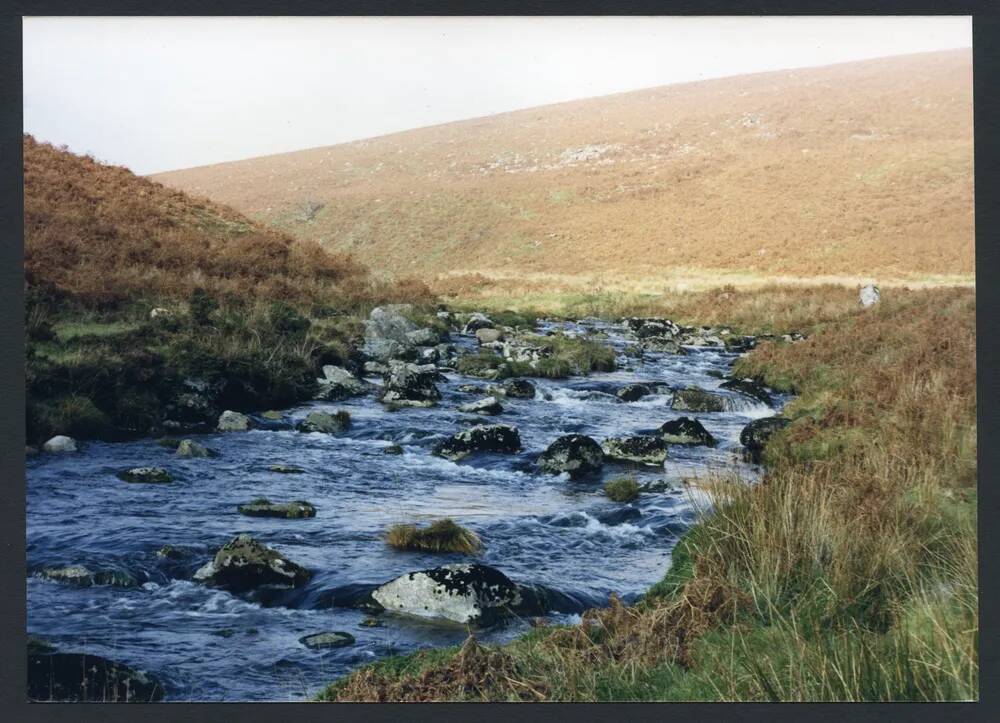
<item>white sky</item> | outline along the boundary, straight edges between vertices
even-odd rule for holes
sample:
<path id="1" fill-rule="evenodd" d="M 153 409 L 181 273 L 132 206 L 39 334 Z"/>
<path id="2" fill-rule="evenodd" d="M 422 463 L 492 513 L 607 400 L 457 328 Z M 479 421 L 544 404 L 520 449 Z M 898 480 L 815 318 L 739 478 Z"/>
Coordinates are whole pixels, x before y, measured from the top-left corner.
<path id="1" fill-rule="evenodd" d="M 24 18 L 24 129 L 39 138 L 147 173 L 333 144 L 417 127 L 562 101 L 691 80 L 932 50 L 971 47 L 971 18 L 943 17 L 760 17 L 382 18 Z"/>

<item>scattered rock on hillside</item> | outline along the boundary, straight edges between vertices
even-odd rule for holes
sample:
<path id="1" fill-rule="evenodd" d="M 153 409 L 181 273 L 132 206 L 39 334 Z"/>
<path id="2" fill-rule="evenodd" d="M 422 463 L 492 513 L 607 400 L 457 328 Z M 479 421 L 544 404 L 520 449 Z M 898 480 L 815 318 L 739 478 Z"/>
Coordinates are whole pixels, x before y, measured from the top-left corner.
<path id="1" fill-rule="evenodd" d="M 170 483 L 173 479 L 172 475 L 166 469 L 158 467 L 137 467 L 118 472 L 117 476 L 125 482 L 141 484 L 163 484 Z"/>
<path id="2" fill-rule="evenodd" d="M 459 406 L 458 411 L 465 413 L 474 413 L 492 415 L 500 414 L 503 410 L 503 406 L 499 402 L 495 396 L 489 396 L 482 399 Z"/>
<path id="3" fill-rule="evenodd" d="M 220 415 L 217 424 L 217 429 L 221 432 L 230 432 L 245 431 L 249 430 L 251 426 L 251 422 L 248 416 L 238 412 L 227 410 Z"/>
<path id="4" fill-rule="evenodd" d="M 73 438 L 63 435 L 58 435 L 51 438 L 44 443 L 42 447 L 43 450 L 50 453 L 68 453 L 78 451 L 77 443 Z"/>
<path id="5" fill-rule="evenodd" d="M 500 571 L 488 566 L 473 564 L 456 564 L 405 574 L 377 588 L 371 597 L 386 610 L 418 617 L 443 620 L 465 625 L 487 626 L 508 614 L 519 612 L 526 602 L 519 587 Z"/>
<path id="6" fill-rule="evenodd" d="M 462 431 L 435 446 L 433 454 L 455 461 L 459 460 L 471 454 L 481 452 L 504 453 L 515 453 L 521 450 L 520 436 L 516 427 L 503 424 L 493 424 L 491 425 L 478 425 Z"/>
<path id="7" fill-rule="evenodd" d="M 240 534 L 220 548 L 214 558 L 194 574 L 195 581 L 237 592 L 246 591 L 260 586 L 277 587 L 295 587 L 305 584 L 311 577 L 311 572 L 291 561 L 276 551 L 262 544 L 247 534 Z"/>
<path id="8" fill-rule="evenodd" d="M 543 471 L 555 474 L 567 473 L 573 478 L 583 476 L 600 470 L 603 465 L 603 452 L 600 445 L 593 439 L 584 435 L 570 434 L 558 438 L 550 444 L 538 459 L 538 464 Z"/>
<path id="9" fill-rule="evenodd" d="M 633 462 L 641 464 L 656 466 L 660 465 L 667 459 L 667 445 L 661 437 L 650 435 L 640 435 L 628 437 L 610 438 L 604 440 L 601 446 L 605 458 L 618 462 Z"/>
<path id="10" fill-rule="evenodd" d="M 332 414 L 321 411 L 310 412 L 296 427 L 299 432 L 308 433 L 321 433 L 332 434 L 342 432 L 349 428 L 351 420 L 349 413 L 342 410 Z"/>
<path id="11" fill-rule="evenodd" d="M 719 395 L 711 393 L 697 387 L 691 387 L 684 389 L 675 390 L 671 402 L 671 408 L 680 411 L 709 412 L 720 412 L 725 410 L 724 398 Z"/>
<path id="12" fill-rule="evenodd" d="M 881 294 L 879 288 L 873 284 L 869 284 L 860 289 L 859 296 L 859 303 L 864 308 L 868 308 L 873 306 L 879 302 Z"/>
<path id="13" fill-rule="evenodd" d="M 687 446 L 703 445 L 712 447 L 716 446 L 716 440 L 704 427 L 698 420 L 682 416 L 674 420 L 668 421 L 661 426 L 658 431 L 662 440 L 668 444 L 689 445 Z"/>
<path id="14" fill-rule="evenodd" d="M 645 384 L 632 383 L 624 386 L 617 390 L 616 396 L 624 402 L 634 402 L 651 393 L 651 389 Z"/>
<path id="15" fill-rule="evenodd" d="M 27 659 L 28 690 L 27 697 L 32 702 L 86 702 L 103 703 L 126 702 L 158 702 L 164 698 L 164 687 L 154 676 L 96 655 L 76 653 L 40 652 L 29 652 Z"/>

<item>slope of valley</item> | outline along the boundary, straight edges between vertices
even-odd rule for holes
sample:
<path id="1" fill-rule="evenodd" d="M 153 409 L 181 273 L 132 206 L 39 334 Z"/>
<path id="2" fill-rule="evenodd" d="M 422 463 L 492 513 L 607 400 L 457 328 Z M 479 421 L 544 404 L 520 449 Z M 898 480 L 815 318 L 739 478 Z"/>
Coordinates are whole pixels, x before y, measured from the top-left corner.
<path id="1" fill-rule="evenodd" d="M 749 277 L 875 277 L 882 281 L 971 281 L 974 268 L 972 77 L 971 50 L 964 49 L 687 83 L 565 103 L 409 131 L 358 142 L 160 174 L 156 181 L 227 204 L 300 238 L 318 240 L 331 250 L 348 251 L 382 272 L 433 275 L 468 272 L 557 278 L 561 275 L 650 278 L 687 271 L 740 273 Z"/>

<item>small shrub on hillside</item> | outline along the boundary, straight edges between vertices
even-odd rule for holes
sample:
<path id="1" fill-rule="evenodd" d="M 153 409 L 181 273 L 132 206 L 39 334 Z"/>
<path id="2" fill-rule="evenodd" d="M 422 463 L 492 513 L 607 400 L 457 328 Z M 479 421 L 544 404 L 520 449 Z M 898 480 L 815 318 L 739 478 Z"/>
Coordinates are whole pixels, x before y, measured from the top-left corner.
<path id="1" fill-rule="evenodd" d="M 482 546 L 480 538 L 473 532 L 459 525 L 449 518 L 433 522 L 429 527 L 421 528 L 406 524 L 395 525 L 388 530 L 385 538 L 388 545 L 399 550 L 434 552 L 449 552 L 472 553 L 478 552 Z"/>

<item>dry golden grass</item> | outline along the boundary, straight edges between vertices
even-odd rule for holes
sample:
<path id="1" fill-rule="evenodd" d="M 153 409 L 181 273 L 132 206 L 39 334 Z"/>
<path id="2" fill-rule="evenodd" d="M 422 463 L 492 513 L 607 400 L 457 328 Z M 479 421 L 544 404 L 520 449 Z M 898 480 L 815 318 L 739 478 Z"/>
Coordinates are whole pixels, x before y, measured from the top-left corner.
<path id="1" fill-rule="evenodd" d="M 450 519 L 443 519 L 434 522 L 424 529 L 411 524 L 398 524 L 390 527 L 385 536 L 386 543 L 394 549 L 412 551 L 477 553 L 483 548 L 480 538 L 472 531 L 462 527 Z"/>
<path id="2" fill-rule="evenodd" d="M 955 50 L 682 84 L 536 108 L 416 130 L 358 142 L 156 175 L 158 181 L 232 205 L 252 217 L 337 250 L 352 252 L 378 272 L 421 273 L 426 279 L 447 271 L 553 275 L 597 274 L 650 279 L 682 268 L 769 276 L 842 276 L 915 281 L 928 274 L 970 278 L 974 271 L 972 85 L 971 50 Z M 325 204 L 315 215 L 303 211 L 308 203 Z"/>

